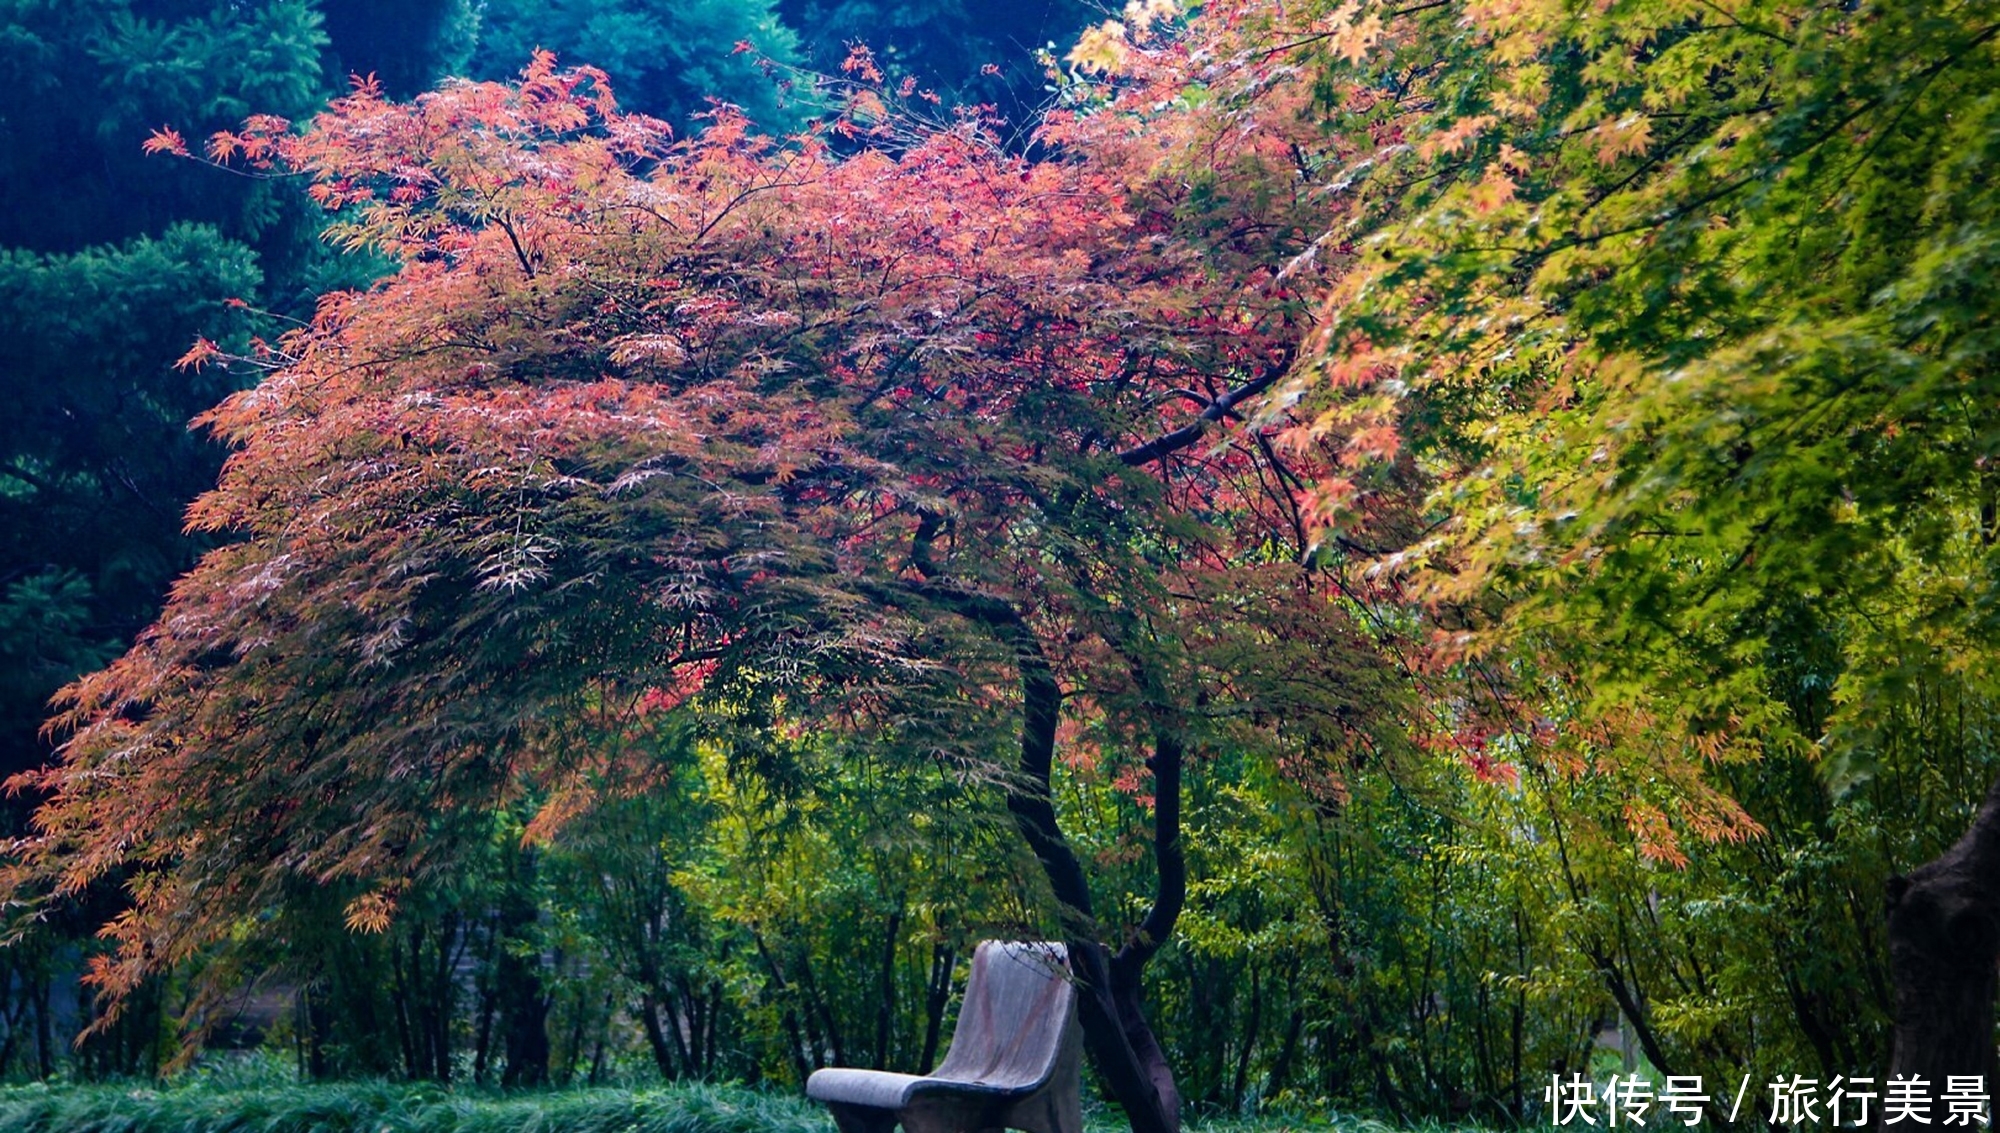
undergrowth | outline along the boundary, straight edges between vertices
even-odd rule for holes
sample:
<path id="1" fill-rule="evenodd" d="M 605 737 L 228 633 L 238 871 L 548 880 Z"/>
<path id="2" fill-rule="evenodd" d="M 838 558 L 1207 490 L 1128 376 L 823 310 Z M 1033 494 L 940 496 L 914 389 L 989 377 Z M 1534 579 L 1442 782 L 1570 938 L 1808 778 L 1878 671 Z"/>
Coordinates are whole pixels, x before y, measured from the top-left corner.
<path id="1" fill-rule="evenodd" d="M 7 1133 L 834 1133 L 825 1109 L 795 1093 L 729 1085 L 696 1084 L 629 1088 L 600 1087 L 521 1092 L 377 1081 L 311 1083 L 275 1082 L 246 1075 L 194 1073 L 166 1085 L 131 1083 L 45 1083 L 0 1087 L 0 1131 Z M 1325 1130 L 1340 1133 L 1398 1133 L 1396 1127 L 1358 1117 L 1293 1115 L 1192 1122 L 1188 1133 L 1288 1133 L 1293 1130 Z M 1114 1111 L 1093 1108 L 1086 1133 L 1115 1133 L 1124 1128 Z M 1425 1133 L 1445 1133 L 1443 1127 L 1425 1126 Z"/>
<path id="2" fill-rule="evenodd" d="M 513 1094 L 374 1081 L 251 1087 L 219 1086 L 208 1083 L 148 1087 L 129 1084 L 19 1086 L 0 1089 L 0 1129 L 12 1133 L 831 1133 L 833 1126 L 823 1110 L 798 1097 L 737 1087 L 694 1085 L 640 1089 L 574 1089 Z"/>

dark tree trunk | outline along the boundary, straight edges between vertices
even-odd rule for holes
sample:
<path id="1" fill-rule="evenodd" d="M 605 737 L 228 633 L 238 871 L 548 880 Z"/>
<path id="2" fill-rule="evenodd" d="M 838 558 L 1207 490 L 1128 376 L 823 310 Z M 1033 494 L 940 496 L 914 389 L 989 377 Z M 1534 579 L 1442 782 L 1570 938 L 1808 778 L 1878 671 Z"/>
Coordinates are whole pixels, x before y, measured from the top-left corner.
<path id="1" fill-rule="evenodd" d="M 1279 1050 L 1270 1067 L 1263 1092 L 1265 1098 L 1274 1098 L 1278 1096 L 1288 1084 L 1305 1021 L 1304 1010 L 1295 1007 L 1290 1017 Z"/>
<path id="2" fill-rule="evenodd" d="M 942 1020 L 952 985 L 956 958 L 955 948 L 943 943 L 934 943 L 930 977 L 927 984 L 926 1013 L 926 1027 L 921 1056 L 917 1063 L 921 1067 L 934 1067 L 941 1035 Z"/>
<path id="3" fill-rule="evenodd" d="M 587 1080 L 588 1086 L 595 1087 L 600 1084 L 606 1064 L 611 1023 L 616 1010 L 616 1004 L 613 992 L 607 992 L 599 1012 L 592 1055 Z"/>
<path id="4" fill-rule="evenodd" d="M 809 1077 L 815 1067 L 808 1065 L 805 1053 L 805 1039 L 801 1033 L 796 1010 L 788 1005 L 783 1012 L 783 1023 L 790 1041 L 788 1048 L 798 1081 L 803 1084 Z"/>
<path id="5" fill-rule="evenodd" d="M 1157 876 L 1154 903 L 1132 939 L 1113 955 L 1102 941 L 1084 868 L 1061 830 L 1054 810 L 1051 777 L 1063 693 L 1039 640 L 1018 609 L 1006 599 L 941 583 L 930 548 L 944 517 L 924 511 L 913 541 L 911 563 L 925 581 L 916 591 L 990 630 L 1014 652 L 1023 694 L 1019 766 L 1007 789 L 1006 805 L 1019 833 L 1039 862 L 1058 903 L 1072 971 L 1078 985 L 1078 1012 L 1087 1052 L 1109 1094 L 1124 1111 L 1134 1133 L 1180 1133 L 1180 1097 L 1170 1067 L 1144 1014 L 1141 977 L 1145 964 L 1171 934 L 1185 897 L 1185 862 L 1178 836 L 1182 745 L 1164 710 L 1153 757 L 1147 761 L 1155 776 L 1154 854 Z"/>
<path id="6" fill-rule="evenodd" d="M 405 967 L 401 940 L 392 938 L 390 945 L 391 997 L 394 1020 L 403 1063 L 403 1073 L 406 1078 L 415 1080 L 423 1076 L 412 1031 L 413 993 Z M 411 945 L 411 964 L 415 965 L 418 946 L 413 938 Z M 413 930 L 413 934 L 422 932 L 420 924 Z"/>
<path id="7" fill-rule="evenodd" d="M 485 929 L 480 943 L 475 972 L 475 989 L 478 999 L 475 1013 L 473 1075 L 474 1081 L 482 1084 L 486 1082 L 494 1060 L 494 1034 L 500 1011 L 499 966 L 498 957 L 505 944 L 501 911 L 496 908 L 483 918 Z"/>
<path id="8" fill-rule="evenodd" d="M 664 1001 L 669 1005 L 669 1033 L 682 1065 L 689 1077 L 702 1077 L 707 1074 L 703 1022 L 705 1018 L 704 1000 L 685 973 L 677 973 L 673 978 L 673 992 L 663 992 Z"/>
<path id="9" fill-rule="evenodd" d="M 1996 982 L 1996 962 L 2000 962 L 2000 781 L 1995 782 L 1968 831 L 1946 852 L 1903 877 L 1890 878 L 1887 889 L 1889 955 L 1894 990 L 1893 1075 L 1922 1075 L 1939 1090 L 1949 1075 L 1983 1075 L 1988 1083 L 2000 1080 L 1994 1037 Z"/>
<path id="10" fill-rule="evenodd" d="M 677 1076 L 675 1069 L 676 1061 L 660 1021 L 661 1004 L 649 990 L 641 994 L 640 1020 L 657 1068 L 663 1080 L 672 1082 Z"/>
<path id="11" fill-rule="evenodd" d="M 518 873 L 506 886 L 500 903 L 499 930 L 502 937 L 494 973 L 505 1056 L 502 1084 L 511 1087 L 544 1085 L 548 1078 L 551 1051 L 546 1027 L 550 1004 L 543 977 L 541 957 L 533 938 L 533 929 L 540 913 L 533 899 L 534 853 L 523 849 L 516 862 Z"/>
<path id="12" fill-rule="evenodd" d="M 38 971 L 35 978 L 35 1031 L 38 1077 L 44 1080 L 52 1078 L 56 1071 L 54 1056 L 50 1004 L 50 990 L 53 982 L 45 971 Z"/>
<path id="13" fill-rule="evenodd" d="M 538 963 L 533 958 L 516 956 L 510 951 L 503 954 L 500 963 L 501 992 L 499 1005 L 506 1057 L 501 1083 L 508 1087 L 537 1086 L 547 1083 L 551 1051 L 547 1031 L 549 1002 L 544 990 Z"/>
<path id="14" fill-rule="evenodd" d="M 308 1068 L 312 1081 L 323 1081 L 329 1076 L 331 1068 L 326 1055 L 327 1042 L 331 1029 L 331 1012 L 323 989 L 309 985 L 304 992 L 303 1007 L 306 1018 Z"/>
<path id="15" fill-rule="evenodd" d="M 1636 982 L 1628 982 L 1623 970 L 1619 968 L 1612 954 L 1599 943 L 1593 942 L 1586 946 L 1586 953 L 1595 965 L 1618 1006 L 1623 1018 L 1633 1029 L 1647 1058 L 1662 1076 L 1676 1073 L 1676 1064 L 1668 1058 L 1651 1023 L 1649 1010 Z"/>
<path id="16" fill-rule="evenodd" d="M 1179 1133 L 1180 1097 L 1170 1067 L 1144 1014 L 1141 975 L 1144 965 L 1170 935 L 1185 896 L 1185 866 L 1179 841 L 1181 747 L 1178 738 L 1163 731 L 1150 764 L 1155 774 L 1155 856 L 1158 873 L 1156 899 L 1133 939 L 1114 955 L 1100 942 L 1083 868 L 1057 825 L 1050 789 L 1054 747 L 1062 694 L 1038 643 L 1010 606 L 1004 624 L 1017 651 L 1024 694 L 1024 716 L 1019 779 L 1011 786 L 1006 805 L 1041 865 L 1063 910 L 1067 945 L 1079 986 L 1079 1012 L 1086 1048 L 1110 1093 L 1125 1112 L 1134 1133 Z"/>
<path id="17" fill-rule="evenodd" d="M 831 1062 L 822 1062 L 822 1065 L 841 1066 L 849 1065 L 844 1037 L 838 1026 L 839 1022 L 826 996 L 821 992 L 812 965 L 809 951 L 801 949 L 798 954 L 797 985 L 805 1000 L 803 1006 L 810 1016 L 818 1017 L 831 1055 Z"/>
<path id="18" fill-rule="evenodd" d="M 720 982 L 711 981 L 706 999 L 702 1001 L 705 1005 L 699 1017 L 698 1031 L 702 1037 L 698 1051 L 698 1071 L 703 1078 L 713 1077 L 717 1046 L 717 1030 L 724 1003 L 724 991 Z"/>
<path id="19" fill-rule="evenodd" d="M 592 1018 L 589 1006 L 590 1000 L 582 993 L 574 997 L 571 1021 L 564 1046 L 560 1084 L 566 1087 L 574 1085 L 577 1068 L 582 1058 L 586 1037 Z"/>
<path id="20" fill-rule="evenodd" d="M 896 948 L 907 903 L 907 897 L 899 899 L 898 906 L 889 918 L 885 930 L 878 980 L 877 1014 L 872 1068 L 880 1070 L 888 1065 L 890 1039 L 895 1007 L 895 960 Z"/>
<path id="21" fill-rule="evenodd" d="M 432 997 L 429 1015 L 429 1044 L 433 1061 L 433 1072 L 437 1081 L 450 1082 L 452 1067 L 452 1022 L 456 1013 L 457 985 L 455 973 L 465 945 L 463 924 L 457 912 L 448 911 L 444 914 L 433 965 L 431 983 Z"/>
<path id="22" fill-rule="evenodd" d="M 1127 966 L 1128 975 L 1120 976 L 1116 961 L 1098 940 L 1073 938 L 1067 942 L 1073 970 L 1078 981 L 1078 1005 L 1085 1046 L 1107 1089 L 1125 1112 L 1133 1133 L 1179 1133 L 1179 1095 L 1170 1069 L 1144 1017 L 1137 991 L 1137 967 Z"/>
<path id="23" fill-rule="evenodd" d="M 1245 1024 L 1243 1041 L 1238 1051 L 1230 1098 L 1231 1108 L 1241 1112 L 1247 1087 L 1247 1076 L 1253 1053 L 1256 1048 L 1262 1023 L 1263 998 L 1261 972 L 1253 962 L 1251 966 L 1251 984 L 1249 1013 Z"/>
<path id="24" fill-rule="evenodd" d="M 1144 1012 L 1141 972 L 1147 957 L 1133 957 L 1129 945 L 1113 958 L 1111 968 L 1112 999 L 1118 1015 L 1118 1023 L 1134 1059 L 1141 1069 L 1151 1097 L 1144 1099 L 1157 1106 L 1163 1129 L 1177 1132 L 1180 1127 L 1180 1095 L 1171 1067 Z M 1146 1133 L 1136 1117 L 1132 1122 L 1136 1133 Z M 1133 1112 L 1122 1095 L 1119 1102 L 1127 1107 L 1128 1117 Z"/>
<path id="25" fill-rule="evenodd" d="M 498 1010 L 498 995 L 489 987 L 482 992 L 477 1014 L 478 1018 L 475 1039 L 473 1074 L 475 1082 L 485 1083 L 490 1063 L 492 1033 Z"/>
<path id="26" fill-rule="evenodd" d="M 821 1059 L 816 1036 L 811 1033 L 811 1014 L 806 1011 L 803 1027 L 798 1008 L 801 1000 L 792 993 L 774 956 L 759 933 L 753 931 L 752 938 L 771 976 L 771 982 L 767 986 L 767 994 L 785 1004 L 782 1020 L 790 1041 L 789 1048 L 799 1084 L 803 1085 L 812 1071 L 821 1068 Z M 811 1054 L 810 1066 L 807 1057 L 808 1050 Z"/>

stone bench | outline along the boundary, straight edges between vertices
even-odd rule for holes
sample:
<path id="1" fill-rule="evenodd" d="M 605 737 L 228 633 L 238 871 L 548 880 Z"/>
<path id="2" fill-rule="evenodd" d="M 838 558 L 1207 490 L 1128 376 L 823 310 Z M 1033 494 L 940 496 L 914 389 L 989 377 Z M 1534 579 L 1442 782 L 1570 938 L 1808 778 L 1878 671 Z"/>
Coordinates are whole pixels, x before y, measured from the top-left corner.
<path id="1" fill-rule="evenodd" d="M 842 1133 L 886 1133 L 899 1122 L 908 1133 L 984 1133 L 1010 1128 L 1035 1133 L 1082 1133 L 1080 1098 L 1081 1041 L 1064 945 L 1056 943 L 984 941 L 976 948 L 964 999 L 946 1058 L 929 1076 L 856 1069 L 823 1069 L 810 1076 L 807 1095 L 828 1105 Z"/>

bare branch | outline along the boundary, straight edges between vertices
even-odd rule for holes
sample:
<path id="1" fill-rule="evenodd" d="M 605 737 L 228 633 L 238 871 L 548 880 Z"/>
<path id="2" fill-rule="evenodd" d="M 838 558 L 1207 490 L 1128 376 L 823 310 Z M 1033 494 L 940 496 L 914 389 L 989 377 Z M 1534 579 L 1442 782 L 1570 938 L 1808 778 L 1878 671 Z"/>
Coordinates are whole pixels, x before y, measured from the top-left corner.
<path id="1" fill-rule="evenodd" d="M 1295 353 L 1288 348 L 1267 365 L 1257 377 L 1226 392 L 1209 403 L 1207 407 L 1188 424 L 1121 453 L 1119 458 L 1124 465 L 1136 467 L 1150 463 L 1194 444 L 1203 434 L 1209 425 L 1226 417 L 1241 403 L 1268 390 L 1288 371 Z"/>

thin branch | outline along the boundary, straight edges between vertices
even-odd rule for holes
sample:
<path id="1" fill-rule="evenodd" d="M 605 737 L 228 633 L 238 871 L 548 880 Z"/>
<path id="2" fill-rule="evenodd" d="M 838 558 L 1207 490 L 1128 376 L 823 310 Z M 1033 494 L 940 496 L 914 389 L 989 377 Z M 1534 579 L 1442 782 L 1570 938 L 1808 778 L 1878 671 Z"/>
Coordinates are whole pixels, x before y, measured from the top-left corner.
<path id="1" fill-rule="evenodd" d="M 1212 402 L 1188 424 L 1121 453 L 1119 459 L 1126 466 L 1135 467 L 1147 464 L 1190 446 L 1200 439 L 1209 425 L 1225 418 L 1241 403 L 1268 390 L 1288 371 L 1294 356 L 1293 348 L 1287 347 L 1276 359 L 1272 360 L 1256 378 L 1225 393 Z"/>

